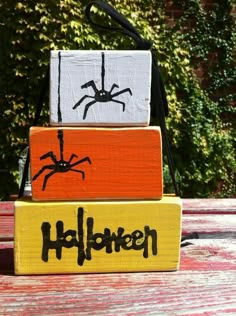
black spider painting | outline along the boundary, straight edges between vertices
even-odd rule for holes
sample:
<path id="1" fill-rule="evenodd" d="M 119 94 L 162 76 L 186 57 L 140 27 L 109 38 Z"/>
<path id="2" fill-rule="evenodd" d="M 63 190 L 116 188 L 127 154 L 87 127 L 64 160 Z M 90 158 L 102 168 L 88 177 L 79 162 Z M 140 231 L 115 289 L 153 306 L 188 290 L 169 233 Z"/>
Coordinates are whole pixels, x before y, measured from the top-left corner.
<path id="1" fill-rule="evenodd" d="M 43 192 L 46 188 L 47 183 L 48 179 L 56 173 L 64 173 L 70 171 L 76 172 L 81 174 L 84 181 L 85 175 L 84 171 L 75 169 L 76 166 L 84 162 L 89 162 L 87 163 L 91 164 L 91 161 L 89 157 L 85 157 L 72 163 L 72 160 L 79 157 L 76 154 L 72 153 L 68 161 L 64 159 L 64 149 L 63 132 L 62 130 L 58 130 L 58 137 L 60 148 L 60 159 L 58 160 L 55 155 L 51 150 L 40 157 L 40 160 L 45 160 L 43 159 L 49 158 L 51 159 L 53 163 L 45 165 L 36 173 L 32 179 L 33 181 L 37 179 L 45 170 L 49 170 L 50 172 L 46 175 L 45 175 L 42 187 Z"/>
<path id="2" fill-rule="evenodd" d="M 105 90 L 104 84 L 105 74 L 105 61 L 104 52 L 101 53 L 102 58 L 101 75 L 101 89 L 99 90 L 96 86 L 94 80 L 92 80 L 86 83 L 81 86 L 82 89 L 90 87 L 94 90 L 94 96 L 86 95 L 83 96 L 73 107 L 73 109 L 76 109 L 84 100 L 88 98 L 93 99 L 92 101 L 88 102 L 85 106 L 83 117 L 83 120 L 85 120 L 87 115 L 87 113 L 90 107 L 91 106 L 97 102 L 110 102 L 110 101 L 121 104 L 123 108 L 123 113 L 125 110 L 125 103 L 121 101 L 114 99 L 119 95 L 127 92 L 131 94 L 132 96 L 132 92 L 130 88 L 126 88 L 122 90 L 115 93 L 111 93 L 115 88 L 119 88 L 120 87 L 116 84 L 114 82 L 109 91 Z"/>
<path id="3" fill-rule="evenodd" d="M 81 170 L 75 169 L 76 166 L 85 162 L 89 163 L 91 166 L 91 161 L 89 157 L 85 157 L 74 162 L 72 162 L 73 159 L 79 157 L 74 153 L 72 153 L 68 161 L 64 159 L 64 137 L 63 130 L 59 129 L 57 133 L 60 149 L 60 156 L 59 160 L 53 152 L 54 151 L 49 151 L 40 157 L 40 160 L 43 160 L 49 158 L 53 161 L 51 162 L 53 163 L 44 165 L 33 177 L 32 180 L 34 181 L 46 170 L 51 171 L 45 175 L 42 187 L 42 191 L 46 190 L 47 182 L 50 177 L 57 173 L 65 173 L 70 171 L 82 174 L 82 179 L 85 180 L 85 173 Z M 62 122 L 62 118 L 60 98 L 61 68 L 61 51 L 58 54 L 58 74 L 59 72 L 58 79 L 58 122 Z"/>

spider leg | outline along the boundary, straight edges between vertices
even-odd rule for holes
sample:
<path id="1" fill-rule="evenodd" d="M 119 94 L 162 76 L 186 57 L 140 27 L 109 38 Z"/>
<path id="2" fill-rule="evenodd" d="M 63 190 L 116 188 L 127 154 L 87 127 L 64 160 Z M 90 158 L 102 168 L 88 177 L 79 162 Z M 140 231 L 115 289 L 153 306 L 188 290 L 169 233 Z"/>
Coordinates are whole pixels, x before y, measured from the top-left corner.
<path id="1" fill-rule="evenodd" d="M 127 89 L 124 89 L 115 93 L 111 96 L 112 98 L 117 96 L 126 92 L 127 92 L 131 93 L 129 94 L 132 95 L 132 92 L 130 88 L 125 88 Z"/>
<path id="2" fill-rule="evenodd" d="M 85 173 L 83 171 L 74 169 L 70 169 L 70 171 L 72 171 L 77 172 L 82 174 L 82 179 L 83 181 L 85 177 Z"/>
<path id="3" fill-rule="evenodd" d="M 40 160 L 46 159 L 46 158 L 50 157 L 55 164 L 57 161 L 55 154 L 51 151 L 45 154 L 40 157 Z"/>
<path id="4" fill-rule="evenodd" d="M 89 102 L 85 107 L 83 118 L 84 121 L 87 115 L 88 110 L 90 106 L 97 102 L 96 100 Z"/>
<path id="5" fill-rule="evenodd" d="M 75 154 L 72 154 L 68 162 L 69 164 L 73 159 L 74 158 L 77 157 L 75 158 L 79 157 Z"/>
<path id="6" fill-rule="evenodd" d="M 92 80 L 82 85 L 81 88 L 85 88 L 92 87 L 95 93 L 99 90 L 97 88 L 94 81 Z"/>
<path id="7" fill-rule="evenodd" d="M 113 84 L 109 92 L 110 94 L 112 92 L 114 88 L 118 88 L 120 87 L 116 84 Z"/>
<path id="8" fill-rule="evenodd" d="M 73 167 L 86 161 L 90 164 L 91 164 L 91 161 L 89 157 L 86 157 L 82 159 L 72 164 L 71 163 L 71 167 Z"/>
<path id="9" fill-rule="evenodd" d="M 112 99 L 111 101 L 114 102 L 118 103 L 123 105 L 123 113 L 125 110 L 125 103 L 124 102 Z"/>
<path id="10" fill-rule="evenodd" d="M 54 170 L 48 174 L 44 177 L 44 183 L 43 181 L 42 191 L 44 191 L 46 187 L 47 182 L 49 178 L 50 177 L 57 172 Z"/>
<path id="11" fill-rule="evenodd" d="M 35 174 L 32 179 L 33 181 L 37 179 L 46 169 L 50 169 L 50 170 L 54 168 L 54 165 L 46 165 L 42 167 L 38 172 L 38 173 Z"/>
<path id="12" fill-rule="evenodd" d="M 84 96 L 74 105 L 72 109 L 76 109 L 86 98 L 95 98 L 92 96 L 86 95 Z"/>

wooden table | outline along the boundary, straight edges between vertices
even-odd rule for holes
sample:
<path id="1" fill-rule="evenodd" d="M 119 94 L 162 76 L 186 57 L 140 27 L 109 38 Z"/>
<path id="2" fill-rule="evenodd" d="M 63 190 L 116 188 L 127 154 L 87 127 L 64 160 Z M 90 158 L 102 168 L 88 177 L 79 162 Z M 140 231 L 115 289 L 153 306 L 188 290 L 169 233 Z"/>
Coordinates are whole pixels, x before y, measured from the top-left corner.
<path id="1" fill-rule="evenodd" d="M 183 236 L 196 231 L 199 235 L 199 239 L 185 240 L 192 244 L 181 248 L 181 261 L 180 270 L 175 272 L 129 273 L 101 274 L 73 275 L 27 276 L 14 276 L 13 253 L 13 225 L 14 219 L 13 202 L 0 202 L 0 315 L 130 315 L 236 315 L 236 199 L 184 199 L 183 204 Z"/>

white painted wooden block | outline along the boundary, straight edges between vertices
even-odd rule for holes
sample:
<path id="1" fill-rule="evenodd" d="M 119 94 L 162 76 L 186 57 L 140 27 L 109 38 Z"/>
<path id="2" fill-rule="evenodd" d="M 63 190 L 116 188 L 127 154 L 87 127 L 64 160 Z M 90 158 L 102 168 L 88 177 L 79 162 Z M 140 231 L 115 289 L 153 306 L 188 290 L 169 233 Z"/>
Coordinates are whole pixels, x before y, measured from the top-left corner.
<path id="1" fill-rule="evenodd" d="M 151 53 L 148 51 L 81 51 L 77 50 L 69 51 L 52 51 L 50 65 L 50 121 L 51 125 L 60 126 L 64 125 L 77 126 L 124 126 L 148 126 L 150 118 L 150 101 L 151 79 Z"/>

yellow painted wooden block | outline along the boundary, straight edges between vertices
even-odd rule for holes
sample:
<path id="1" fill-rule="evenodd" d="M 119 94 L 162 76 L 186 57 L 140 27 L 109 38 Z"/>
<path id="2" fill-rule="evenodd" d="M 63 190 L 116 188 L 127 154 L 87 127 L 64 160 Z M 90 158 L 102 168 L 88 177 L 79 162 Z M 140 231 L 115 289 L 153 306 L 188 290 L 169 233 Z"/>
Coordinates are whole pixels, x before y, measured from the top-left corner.
<path id="1" fill-rule="evenodd" d="M 15 208 L 15 240 L 14 253 L 16 274 L 43 274 L 76 273 L 119 272 L 150 271 L 168 271 L 178 269 L 179 264 L 181 229 L 181 199 L 176 197 L 165 197 L 160 201 L 133 201 L 87 202 L 83 201 L 69 202 L 48 202 L 16 201 Z"/>

